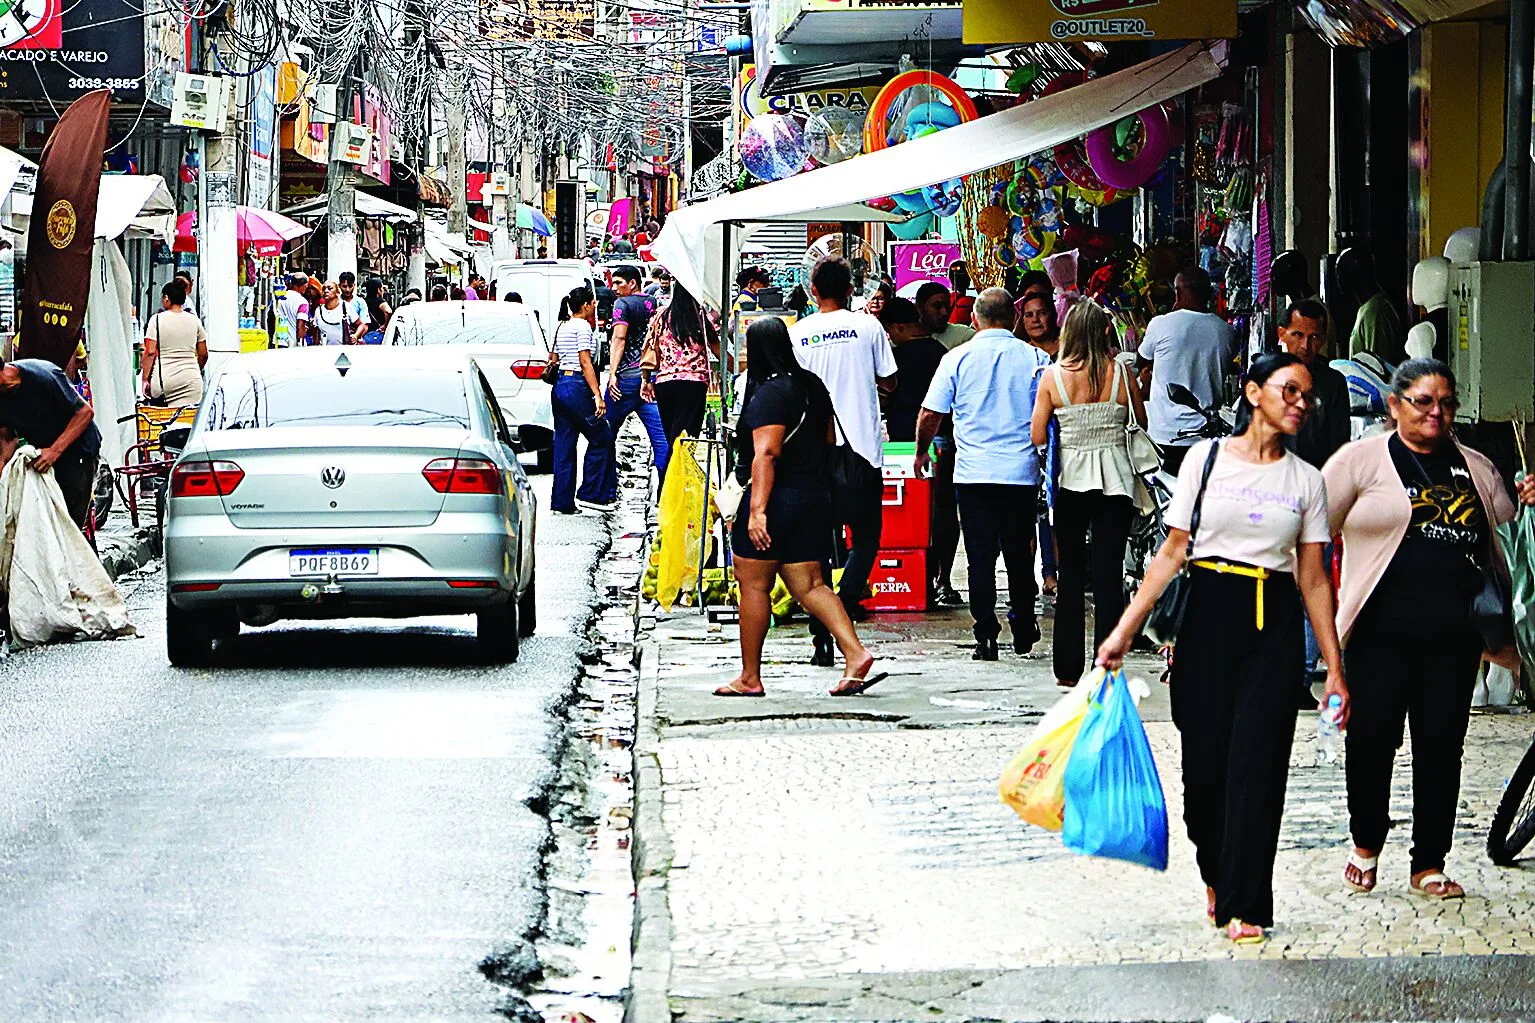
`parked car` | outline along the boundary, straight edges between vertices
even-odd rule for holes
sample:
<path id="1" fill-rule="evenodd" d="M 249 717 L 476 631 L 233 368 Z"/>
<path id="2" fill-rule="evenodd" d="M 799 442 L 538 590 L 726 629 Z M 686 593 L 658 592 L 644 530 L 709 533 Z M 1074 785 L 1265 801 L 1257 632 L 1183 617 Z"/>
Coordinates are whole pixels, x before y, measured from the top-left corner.
<path id="1" fill-rule="evenodd" d="M 487 377 L 503 415 L 513 429 L 514 449 L 536 453 L 539 471 L 552 471 L 553 423 L 550 386 L 540 378 L 550 353 L 546 334 L 531 309 L 524 304 L 485 301 L 416 303 L 397 309 L 384 334 L 383 347 L 451 346 L 475 359 Z"/>
<path id="2" fill-rule="evenodd" d="M 521 640 L 536 628 L 534 494 L 511 446 L 511 434 L 477 360 L 448 348 L 367 348 L 350 346 L 263 351 L 232 356 L 211 381 L 186 447 L 170 476 L 165 528 L 167 656 L 175 666 L 207 666 L 217 641 L 238 635 L 241 623 L 258 627 L 280 619 L 330 619 L 363 616 L 404 617 L 464 613 L 476 614 L 478 643 L 488 662 L 516 661 Z"/>

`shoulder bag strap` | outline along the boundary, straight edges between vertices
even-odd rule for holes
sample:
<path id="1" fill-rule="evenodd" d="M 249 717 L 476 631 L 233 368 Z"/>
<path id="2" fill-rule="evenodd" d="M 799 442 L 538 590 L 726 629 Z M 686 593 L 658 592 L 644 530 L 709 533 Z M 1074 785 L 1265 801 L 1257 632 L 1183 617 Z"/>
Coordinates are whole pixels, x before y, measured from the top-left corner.
<path id="1" fill-rule="evenodd" d="M 1189 538 L 1186 548 L 1186 560 L 1192 560 L 1195 539 L 1202 518 L 1202 503 L 1217 457 L 1220 445 L 1218 441 L 1212 441 L 1210 453 L 1205 462 L 1191 515 Z"/>
<path id="2" fill-rule="evenodd" d="M 1109 399 L 1111 405 L 1118 404 L 1118 395 L 1120 391 L 1121 384 L 1124 379 L 1124 364 L 1119 360 L 1115 358 L 1114 363 L 1115 368 L 1113 385 Z M 1124 385 L 1128 390 L 1128 383 Z"/>
<path id="3" fill-rule="evenodd" d="M 157 349 L 155 365 L 158 374 L 162 400 L 165 394 L 165 388 L 163 374 L 163 370 L 165 354 L 163 334 L 163 328 L 159 327 L 158 322 L 161 312 L 156 312 L 152 319 L 155 329 Z"/>

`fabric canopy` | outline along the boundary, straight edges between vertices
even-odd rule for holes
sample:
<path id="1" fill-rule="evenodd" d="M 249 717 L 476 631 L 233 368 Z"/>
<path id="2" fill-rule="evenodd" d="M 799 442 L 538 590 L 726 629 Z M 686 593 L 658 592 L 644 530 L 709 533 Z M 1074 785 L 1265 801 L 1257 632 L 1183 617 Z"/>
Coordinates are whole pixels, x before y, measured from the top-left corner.
<path id="1" fill-rule="evenodd" d="M 34 172 L 39 168 L 36 163 L 7 148 L 0 147 L 0 201 L 13 190 L 24 168 L 30 168 Z"/>
<path id="2" fill-rule="evenodd" d="M 240 245 L 254 250 L 257 256 L 267 257 L 280 254 L 286 242 L 295 240 L 311 233 L 313 229 L 274 211 L 237 205 L 237 240 Z M 197 213 L 192 211 L 180 215 L 176 222 L 177 235 L 173 251 L 197 252 L 198 248 L 196 235 Z"/>
<path id="3" fill-rule="evenodd" d="M 545 214 L 540 210 L 528 204 L 518 203 L 515 212 L 516 225 L 517 229 L 528 229 L 538 236 L 549 237 L 552 233 L 552 228 Z"/>
<path id="4" fill-rule="evenodd" d="M 397 223 L 416 223 L 417 215 L 414 211 L 371 194 L 358 190 L 355 194 L 355 216 L 366 219 L 381 219 Z M 323 216 L 328 213 L 329 201 L 328 196 L 322 195 L 282 211 L 286 216 L 301 219 Z"/>
<path id="5" fill-rule="evenodd" d="M 103 174 L 100 180 L 94 237 L 114 240 L 126 234 L 136 237 L 159 237 L 169 241 L 173 235 L 176 205 L 161 175 L 119 175 Z M 30 217 L 33 207 L 32 194 L 17 193 L 11 196 L 12 212 L 15 218 Z"/>
<path id="6" fill-rule="evenodd" d="M 847 206 L 965 176 L 1021 159 L 1110 124 L 1137 111 L 1172 98 L 1219 76 L 1226 44 L 1194 43 L 1117 73 L 940 132 L 799 175 L 673 211 L 651 251 L 685 288 L 717 310 L 730 302 L 722 291 L 724 225 L 783 220 L 887 220 L 865 206 L 860 214 L 848 216 Z"/>

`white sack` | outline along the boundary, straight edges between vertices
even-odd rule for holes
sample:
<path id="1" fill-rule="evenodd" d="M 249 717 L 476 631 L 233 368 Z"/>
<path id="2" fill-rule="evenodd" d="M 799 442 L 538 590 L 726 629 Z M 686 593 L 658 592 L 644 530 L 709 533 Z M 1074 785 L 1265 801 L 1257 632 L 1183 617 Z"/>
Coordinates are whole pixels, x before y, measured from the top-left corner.
<path id="1" fill-rule="evenodd" d="M 133 366 L 134 340 L 131 327 L 132 288 L 131 274 L 117 242 L 98 239 L 95 243 L 92 272 L 92 282 L 86 315 L 88 363 L 96 425 L 102 436 L 101 460 L 114 468 L 125 463 L 127 449 L 137 440 L 136 411 L 136 379 Z"/>
<path id="2" fill-rule="evenodd" d="M 13 646 L 22 647 L 45 643 L 57 635 L 69 638 L 109 638 L 134 635 L 125 604 L 77 526 L 71 521 L 53 472 L 37 473 L 26 466 L 39 452 L 28 444 L 19 448 L 0 474 L 0 587 L 7 597 Z"/>

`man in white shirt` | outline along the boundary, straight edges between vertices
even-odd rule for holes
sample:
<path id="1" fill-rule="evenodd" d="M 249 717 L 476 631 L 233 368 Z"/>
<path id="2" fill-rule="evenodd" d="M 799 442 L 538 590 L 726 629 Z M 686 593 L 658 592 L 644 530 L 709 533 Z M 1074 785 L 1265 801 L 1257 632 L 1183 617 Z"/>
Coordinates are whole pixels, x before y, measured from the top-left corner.
<path id="1" fill-rule="evenodd" d="M 861 605 L 881 539 L 883 482 L 879 471 L 883 463 L 883 443 L 880 424 L 879 391 L 893 391 L 897 368 L 890 340 L 877 318 L 847 309 L 852 291 L 852 270 L 840 257 L 825 257 L 814 266 L 810 282 L 819 312 L 798 321 L 790 330 L 798 362 L 821 378 L 829 391 L 839 425 L 839 441 L 849 444 L 872 468 L 864 502 L 845 524 L 852 528 L 852 549 L 845 564 L 838 593 L 852 618 L 859 620 L 868 614 Z M 817 663 L 830 663 L 829 636 L 824 643 L 817 633 Z"/>
<path id="2" fill-rule="evenodd" d="M 1231 325 L 1208 311 L 1213 291 L 1210 278 L 1204 270 L 1194 265 L 1177 273 L 1174 310 L 1152 319 L 1137 352 L 1136 371 L 1141 375 L 1149 367 L 1151 371 L 1149 388 L 1144 392 L 1148 421 L 1147 432 L 1162 450 L 1164 467 L 1169 474 L 1176 475 L 1190 446 L 1199 439 L 1196 435 L 1178 436 L 1185 431 L 1198 431 L 1207 421 L 1197 411 L 1175 403 L 1168 397 L 1168 386 L 1178 383 L 1193 393 L 1203 407 L 1213 406 L 1221 399 L 1223 375 L 1233 368 L 1238 338 Z"/>
<path id="3" fill-rule="evenodd" d="M 347 322 L 347 334 L 351 335 L 354 324 L 367 324 L 369 317 L 366 304 L 356 293 L 356 277 L 351 271 L 343 271 L 337 281 L 339 286 L 341 299 Z"/>
<path id="4" fill-rule="evenodd" d="M 946 286 L 936 281 L 930 281 L 921 286 L 915 294 L 914 301 L 918 308 L 921 325 L 926 334 L 941 342 L 945 348 L 951 350 L 971 339 L 976 332 L 970 325 L 950 322 L 952 310 L 952 294 Z"/>
<path id="5" fill-rule="evenodd" d="M 926 476 L 931 463 L 928 452 L 945 415 L 952 415 L 956 450 L 954 478 L 969 571 L 970 603 L 977 643 L 974 660 L 997 661 L 1000 626 L 996 616 L 996 563 L 999 553 L 1006 564 L 1011 608 L 1009 618 L 1015 652 L 1026 655 L 1041 636 L 1036 617 L 1032 548 L 1041 474 L 1040 461 L 1029 434 L 1040 375 L 1051 361 L 1043 351 L 1013 335 L 1014 299 L 1004 288 L 990 288 L 978 295 L 971 314 L 978 331 L 967 343 L 944 356 L 918 414 L 916 472 Z"/>

